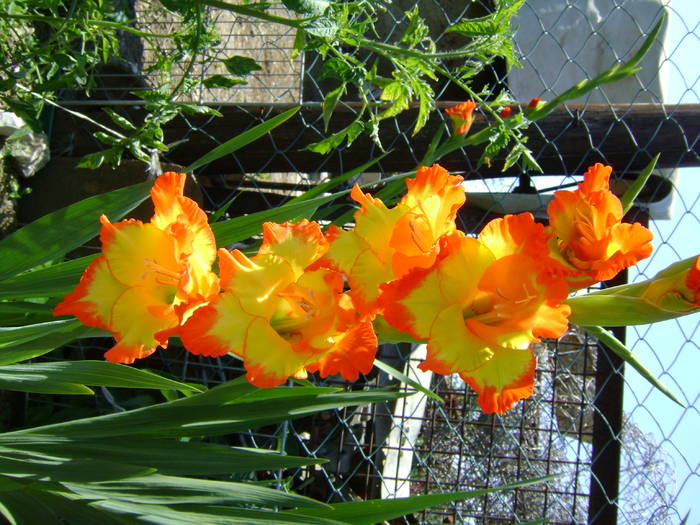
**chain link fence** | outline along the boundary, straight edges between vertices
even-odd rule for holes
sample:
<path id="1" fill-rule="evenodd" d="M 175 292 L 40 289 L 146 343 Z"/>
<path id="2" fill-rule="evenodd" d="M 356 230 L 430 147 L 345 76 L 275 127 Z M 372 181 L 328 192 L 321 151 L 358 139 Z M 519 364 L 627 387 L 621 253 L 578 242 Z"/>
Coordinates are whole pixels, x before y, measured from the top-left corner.
<path id="1" fill-rule="evenodd" d="M 442 403 L 418 393 L 392 405 L 375 405 L 319 414 L 279 427 L 229 438 L 239 445 L 273 448 L 328 459 L 328 463 L 291 472 L 268 473 L 279 484 L 324 501 L 398 497 L 488 488 L 518 480 L 558 474 L 551 482 L 483 496 L 395 521 L 399 523 L 572 523 L 679 523 L 700 491 L 700 460 L 695 435 L 700 424 L 698 383 L 693 374 L 700 364 L 697 316 L 628 330 L 626 342 L 688 408 L 675 407 L 576 326 L 559 340 L 538 344 L 536 393 L 502 416 L 481 414 L 474 394 L 459 378 L 436 376 L 416 369 L 425 348 L 385 344 L 379 358 L 419 381 L 442 398 Z M 667 15 L 665 31 L 634 78 L 595 92 L 560 112 L 568 124 L 556 130 L 543 121 L 530 128 L 534 154 L 546 169 L 543 177 L 510 171 L 504 177 L 496 166 L 475 170 L 476 158 L 467 151 L 452 159 L 448 167 L 461 171 L 467 180 L 468 205 L 459 216 L 462 229 L 475 234 L 494 216 L 528 210 L 541 217 L 554 190 L 577 182 L 587 166 L 598 160 L 612 164 L 620 187 L 654 154 L 657 142 L 667 140 L 665 123 L 672 122 L 682 150 L 659 171 L 634 220 L 648 222 L 656 238 L 654 255 L 627 277 L 632 280 L 649 278 L 666 265 L 696 252 L 700 210 L 700 170 L 679 167 L 699 164 L 697 135 L 687 131 L 681 118 L 699 99 L 700 14 L 693 0 L 591 0 L 527 0 L 520 13 L 516 37 L 523 68 L 506 72 L 504 63 L 485 71 L 479 81 L 509 89 L 515 99 L 550 98 L 583 78 L 592 77 L 633 54 L 663 12 Z M 184 165 L 275 112 L 284 104 L 305 104 L 295 124 L 258 141 L 254 151 L 245 149 L 199 171 L 195 195 L 211 211 L 236 198 L 228 214 L 233 216 L 277 206 L 318 182 L 374 158 L 381 152 L 368 140 L 324 157 L 298 150 L 325 135 L 319 108 L 318 56 L 290 57 L 295 33 L 212 9 L 209 14 L 222 37 L 221 58 L 240 55 L 253 57 L 264 69 L 253 73 L 248 84 L 228 89 L 204 89 L 192 95 L 192 100 L 220 108 L 226 119 L 179 117 L 166 130 L 166 140 L 174 145 L 163 161 Z M 144 363 L 185 380 L 214 385 L 243 373 L 236 359 L 204 359 L 170 348 Z M 131 70 L 103 74 L 100 100 L 134 116 L 141 110 L 127 93 L 155 73 L 147 42 L 131 42 Z M 384 147 L 397 152 L 402 161 L 382 160 L 367 177 L 386 177 L 419 161 L 421 136 L 411 137 L 412 123 L 404 118 L 383 123 Z M 487 4 L 418 0 L 418 7 L 431 26 L 439 47 L 451 49 L 447 27 L 463 16 L 477 16 Z M 57 156 L 75 157 L 98 149 L 85 125 L 56 114 L 51 147 Z M 380 16 L 381 36 L 388 37 L 407 23 L 404 13 L 416 4 L 416 0 L 397 0 Z M 138 0 L 132 6 L 139 26 L 164 33 L 170 21 L 148 0 Z M 357 383 L 327 382 L 351 389 L 400 384 L 377 369 Z M 667 104 L 649 118 L 659 119 L 653 127 L 638 125 L 639 103 Z M 447 83 L 435 86 L 443 100 L 459 100 L 465 97 Z M 101 409 L 128 409 L 104 389 Z M 80 355 L 100 355 L 99 346 L 82 345 Z M 433 116 L 426 134 L 445 124 L 440 115 Z M 89 112 L 91 101 L 63 100 Z M 127 164 L 122 181 L 142 175 Z M 614 141 L 621 131 L 633 146 L 624 148 Z M 568 134 L 574 128 L 584 137 L 575 142 Z M 218 70 L 199 70 L 190 73 L 210 76 Z M 340 118 L 352 112 L 352 106 L 339 109 Z M 95 191 L 84 181 L 79 191 Z M 688 523 L 700 521 L 697 510 Z"/>

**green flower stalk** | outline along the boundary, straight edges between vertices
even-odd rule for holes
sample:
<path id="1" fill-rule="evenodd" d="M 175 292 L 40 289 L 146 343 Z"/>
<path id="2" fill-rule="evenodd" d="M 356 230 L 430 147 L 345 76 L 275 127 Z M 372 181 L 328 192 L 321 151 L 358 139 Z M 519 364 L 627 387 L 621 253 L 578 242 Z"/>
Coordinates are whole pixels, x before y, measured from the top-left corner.
<path id="1" fill-rule="evenodd" d="M 700 310 L 700 255 L 677 262 L 662 271 L 650 280 L 614 287 L 582 296 L 570 298 L 566 302 L 571 308 L 570 323 L 591 326 L 621 326 L 647 324 L 683 316 Z"/>

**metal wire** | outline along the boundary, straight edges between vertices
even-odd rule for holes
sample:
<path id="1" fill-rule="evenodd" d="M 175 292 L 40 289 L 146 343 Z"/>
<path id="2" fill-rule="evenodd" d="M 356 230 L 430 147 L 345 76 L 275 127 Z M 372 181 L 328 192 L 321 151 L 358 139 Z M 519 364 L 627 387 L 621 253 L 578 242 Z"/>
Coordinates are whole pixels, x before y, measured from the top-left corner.
<path id="1" fill-rule="evenodd" d="M 611 430 L 594 425 L 602 388 L 596 386 L 596 369 L 607 355 L 584 333 L 574 328 L 563 338 L 537 345 L 536 389 L 532 398 L 520 403 L 503 416 L 481 415 L 473 392 L 457 377 L 429 377 L 429 386 L 445 400 L 444 405 L 429 398 L 415 403 L 348 408 L 290 422 L 286 451 L 330 459 L 328 463 L 286 473 L 297 491 L 325 501 L 345 501 L 394 494 L 416 495 L 488 488 L 517 480 L 556 474 L 560 477 L 548 483 L 482 496 L 397 520 L 393 523 L 517 523 L 540 519 L 560 524 L 595 522 L 596 510 L 590 508 L 591 485 L 608 483 L 592 475 L 594 434 Z M 618 523 L 676 523 L 686 514 L 688 495 L 700 487 L 700 460 L 688 447 L 688 425 L 698 424 L 698 381 L 684 373 L 682 367 L 698 370 L 698 320 L 691 319 L 629 330 L 628 341 L 645 362 L 652 362 L 664 381 L 686 402 L 687 409 L 673 408 L 663 415 L 648 406 L 665 406 L 648 387 L 626 372 L 625 417 L 621 432 L 612 437 L 621 444 L 620 497 L 616 502 Z M 586 70 L 585 50 L 594 44 L 617 61 L 627 59 L 651 27 L 648 16 L 641 22 L 631 0 L 589 3 L 593 11 L 572 0 L 557 2 L 526 2 L 522 20 L 530 21 L 528 47 L 522 48 L 524 69 L 536 78 L 522 98 L 557 93 L 572 70 L 589 77 L 598 72 Z M 220 56 L 248 55 L 263 66 L 246 85 L 227 90 L 201 90 L 191 96 L 198 102 L 212 104 L 319 101 L 321 87 L 315 79 L 317 57 L 288 58 L 294 35 L 275 26 L 211 10 L 210 15 L 223 39 Z M 235 196 L 251 210 L 277 206 L 291 195 L 324 178 L 322 158 L 316 174 L 299 173 L 291 161 L 287 173 L 248 173 L 233 155 L 227 173 L 211 173 L 198 177 L 206 208 L 214 210 Z M 697 191 L 677 196 L 673 226 L 650 224 L 660 241 L 656 252 L 632 279 L 649 278 L 659 267 L 656 263 L 686 257 L 680 228 L 700 230 L 700 202 Z M 205 359 L 172 350 L 149 362 L 181 379 L 214 385 L 243 373 L 236 359 Z M 608 89 L 586 99 L 590 102 L 630 102 L 629 111 L 620 113 L 596 143 L 590 141 L 590 154 L 604 155 L 606 142 L 616 126 L 625 126 L 634 102 L 659 99 L 657 74 L 633 79 L 625 101 Z M 440 21 L 442 29 L 434 36 L 440 45 L 452 45 L 444 28 L 468 13 L 463 6 L 453 9 L 446 2 L 418 1 L 422 15 Z M 662 63 L 679 71 L 687 87 L 685 97 L 697 102 L 700 73 L 674 61 L 678 47 L 662 49 Z M 672 6 L 659 6 L 686 35 L 678 40 L 700 53 L 698 19 L 682 20 Z M 167 30 L 168 21 L 146 0 L 135 3 L 139 26 L 156 31 Z M 463 230 L 476 233 L 494 215 L 495 208 L 470 206 L 460 217 Z M 541 189 L 574 184 L 591 161 L 583 157 L 574 170 L 534 181 Z M 382 354 L 392 365 L 414 375 L 416 361 L 405 347 L 382 348 Z M 414 1 L 396 2 L 387 12 L 385 37 L 397 31 Z M 411 127 L 402 128 L 397 120 L 385 124 L 397 127 L 398 139 L 385 147 L 398 149 L 418 161 L 421 153 L 411 149 Z M 276 428 L 235 438 L 248 446 L 275 447 Z M 106 98 L 123 108 L 130 102 L 117 78 L 104 78 Z M 330 383 L 354 389 L 394 384 L 385 373 L 376 372 L 353 385 L 331 379 Z M 538 55 L 537 47 L 559 48 L 562 67 L 549 73 L 538 68 L 539 60 L 554 60 L 551 55 Z M 498 65 L 486 73 L 485 81 L 506 85 L 516 78 Z M 176 141 L 200 134 L 211 138 L 212 148 L 220 142 L 207 132 L 207 125 L 186 120 L 191 125 Z M 624 47 L 605 40 L 624 23 L 635 29 Z M 151 52 L 146 44 L 137 64 L 148 84 Z M 570 24 L 574 45 L 557 40 L 557 25 Z M 270 158 L 304 145 L 271 143 Z M 561 156 L 557 136 L 550 138 L 545 149 Z M 629 156 L 656 154 L 643 142 Z M 199 76 L 220 73 L 217 65 L 195 71 Z M 518 180 L 501 181 L 500 192 L 510 192 Z M 627 166 L 614 166 L 617 178 L 628 177 Z M 454 93 L 446 83 L 435 90 L 450 98 Z M 465 157 L 465 170 L 474 175 L 475 160 Z M 322 123 L 307 122 L 322 137 Z M 576 115 L 578 124 L 588 126 L 585 114 Z M 102 407 L 120 403 L 105 396 Z M 690 148 L 699 137 L 686 136 Z M 542 133 L 535 124 L 529 134 Z M 486 189 L 500 183 L 484 182 Z"/>

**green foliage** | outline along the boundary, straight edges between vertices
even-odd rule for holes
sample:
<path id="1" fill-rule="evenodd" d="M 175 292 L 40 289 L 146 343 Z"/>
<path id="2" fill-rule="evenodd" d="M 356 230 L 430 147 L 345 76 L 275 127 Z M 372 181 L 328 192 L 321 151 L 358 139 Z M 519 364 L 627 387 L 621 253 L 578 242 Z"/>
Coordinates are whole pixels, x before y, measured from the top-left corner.
<path id="1" fill-rule="evenodd" d="M 359 95 L 361 104 L 355 122 L 306 149 L 324 154 L 343 144 L 350 145 L 362 133 L 366 133 L 381 147 L 379 122 L 413 108 L 418 108 L 414 133 L 423 127 L 435 105 L 432 83 L 440 76 L 449 78 L 453 73 L 445 70 L 441 60 L 456 59 L 463 65 L 456 71 L 456 78 L 465 80 L 501 55 L 516 64 L 509 22 L 522 2 L 497 1 L 493 12 L 478 20 L 463 20 L 450 29 L 465 36 L 463 47 L 439 53 L 426 24 L 416 7 L 405 13 L 404 30 L 393 43 L 376 40 L 376 23 L 382 7 L 368 0 L 359 0 L 351 3 L 326 0 L 283 0 L 283 4 L 299 18 L 287 18 L 271 14 L 268 2 L 235 4 L 219 0 L 163 0 L 161 4 L 177 22 L 177 30 L 166 34 L 152 33 L 135 28 L 122 12 L 114 11 L 114 3 L 92 0 L 75 4 L 65 1 L 38 3 L 27 0 L 0 3 L 0 51 L 0 89 L 5 91 L 1 98 L 14 111 L 37 128 L 46 104 L 56 105 L 55 92 L 67 88 L 81 90 L 89 95 L 95 86 L 100 67 L 109 61 L 124 60 L 119 55 L 119 32 L 130 33 L 151 43 L 156 58 L 149 71 L 158 73 L 161 82 L 151 89 L 132 92 L 146 103 L 147 117 L 137 124 L 113 110 L 106 110 L 115 130 L 102 125 L 94 136 L 105 148 L 84 158 L 81 167 L 97 168 L 106 163 L 116 165 L 127 154 L 148 164 L 169 146 L 163 142 L 162 127 L 182 112 L 206 111 L 216 116 L 216 110 L 177 103 L 177 99 L 201 87 L 227 89 L 246 82 L 243 77 L 263 68 L 253 59 L 245 56 L 219 58 L 220 39 L 205 11 L 213 7 L 296 28 L 292 58 L 303 51 L 319 53 L 325 59 L 320 78 L 333 78 L 340 82 L 323 94 L 323 123 L 328 129 L 334 109 L 344 100 Z M 203 68 L 220 61 L 229 74 L 216 74 L 203 78 L 190 74 L 194 65 Z M 185 76 L 174 82 L 175 64 L 185 64 Z M 378 73 L 377 64 L 387 62 L 390 70 Z M 465 98 L 475 95 L 467 89 Z M 161 40 L 170 45 L 156 45 Z"/>

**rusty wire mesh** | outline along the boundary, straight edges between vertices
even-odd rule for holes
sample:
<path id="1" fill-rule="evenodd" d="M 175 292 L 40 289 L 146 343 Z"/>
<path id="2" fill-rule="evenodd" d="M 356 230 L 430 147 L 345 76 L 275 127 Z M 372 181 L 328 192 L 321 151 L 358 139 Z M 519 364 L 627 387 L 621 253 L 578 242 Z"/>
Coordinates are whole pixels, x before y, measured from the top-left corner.
<path id="1" fill-rule="evenodd" d="M 623 376 L 618 364 L 582 331 L 574 328 L 559 341 L 546 341 L 537 346 L 536 393 L 503 416 L 481 415 L 472 391 L 458 378 L 431 377 L 419 379 L 445 400 L 442 404 L 418 394 L 411 401 L 325 413 L 288 424 L 285 451 L 330 459 L 325 465 L 280 474 L 296 490 L 326 501 L 471 490 L 551 474 L 560 475 L 549 483 L 481 497 L 396 521 L 402 523 L 517 523 L 543 519 L 550 523 L 608 523 L 604 509 L 592 507 L 592 487 L 603 487 L 604 496 L 610 483 L 594 448 L 595 435 L 620 444 L 619 499 L 613 502 L 619 523 L 677 523 L 691 507 L 692 495 L 700 492 L 700 461 L 693 437 L 699 426 L 697 381 L 693 375 L 700 362 L 697 342 L 698 317 L 628 330 L 627 342 L 646 364 L 686 403 L 687 409 L 674 406 L 629 370 Z M 525 2 L 519 22 L 518 42 L 524 69 L 507 74 L 501 64 L 486 72 L 483 81 L 510 87 L 516 98 L 550 97 L 568 86 L 569 80 L 591 77 L 612 63 L 629 58 L 663 10 L 669 17 L 665 40 L 654 50 L 644 72 L 622 85 L 593 93 L 582 102 L 633 104 L 641 102 L 698 103 L 696 58 L 700 50 L 699 17 L 685 2 L 638 2 L 619 0 L 588 2 L 542 0 Z M 256 59 L 264 69 L 253 74 L 248 85 L 226 90 L 201 90 L 191 99 L 216 106 L 223 104 L 264 104 L 319 101 L 322 88 L 315 82 L 316 56 L 288 58 L 294 35 L 275 26 L 212 10 L 210 14 L 222 37 L 221 56 L 246 55 Z M 199 174 L 204 205 L 212 211 L 238 194 L 233 215 L 280 205 L 291 195 L 328 176 L 321 156 L 315 173 L 302 173 L 291 161 L 284 172 L 245 171 L 245 151 L 230 156 L 228 169 Z M 649 222 L 656 237 L 654 254 L 630 279 L 648 278 L 668 263 L 694 254 L 700 210 L 698 169 L 668 174 L 683 191 L 673 191 L 675 210 L 670 219 Z M 464 230 L 477 233 L 488 219 L 508 211 L 512 199 L 508 195 L 523 182 L 523 178 L 480 178 L 473 159 L 464 157 L 469 191 L 476 194 L 460 218 Z M 242 373 L 236 359 L 201 359 L 173 349 L 153 359 L 151 366 L 158 366 L 183 379 L 214 385 Z M 419 1 L 421 12 L 431 22 L 437 42 L 447 48 L 453 45 L 443 30 L 467 12 L 463 2 Z M 536 188 L 557 188 L 577 181 L 591 159 L 582 158 L 574 170 L 533 178 Z M 601 407 L 615 402 L 605 385 L 625 382 L 622 428 L 601 416 Z M 381 358 L 415 376 L 417 357 L 408 347 L 389 347 L 381 349 Z M 415 4 L 415 0 L 395 1 L 386 13 L 381 34 L 387 37 L 404 23 L 403 12 Z M 161 31 L 168 22 L 157 14 L 151 2 L 143 1 L 135 4 L 139 25 Z M 236 438 L 242 444 L 267 447 L 279 443 L 281 429 L 272 428 Z M 385 145 L 419 161 L 421 153 L 411 147 L 410 127 L 402 128 L 397 120 L 395 143 Z M 208 124 L 186 119 L 179 141 L 203 136 L 214 147 L 221 141 L 208 132 Z M 277 143 L 271 136 L 269 158 L 283 157 L 306 144 L 295 142 Z M 393 380 L 377 370 L 349 388 L 391 384 Z M 115 105 L 130 108 L 115 79 L 108 97 Z M 136 62 L 148 83 L 149 51 L 146 46 Z M 669 186 L 659 183 L 651 208 L 661 206 Z M 446 98 L 462 98 L 447 83 L 436 88 Z M 304 123 L 322 138 L 324 132 L 320 119 Z M 604 156 L 606 135 L 589 149 Z M 186 141 L 165 157 L 177 163 Z M 642 144 L 628 156 L 656 154 Z M 614 372 L 603 378 L 596 372 L 607 361 Z M 616 177 L 630 176 L 625 166 L 615 166 Z M 559 152 L 556 136 L 547 143 L 549 151 Z M 540 213 L 546 206 L 548 191 L 539 198 Z M 665 211 L 661 208 L 641 212 L 661 217 Z M 699 137 L 687 136 L 689 152 Z M 361 153 L 364 161 L 378 153 L 372 150 Z M 616 123 L 624 125 L 627 113 L 621 113 Z M 536 124 L 529 133 L 541 132 Z"/>

